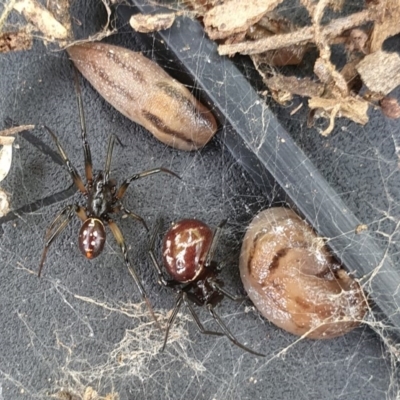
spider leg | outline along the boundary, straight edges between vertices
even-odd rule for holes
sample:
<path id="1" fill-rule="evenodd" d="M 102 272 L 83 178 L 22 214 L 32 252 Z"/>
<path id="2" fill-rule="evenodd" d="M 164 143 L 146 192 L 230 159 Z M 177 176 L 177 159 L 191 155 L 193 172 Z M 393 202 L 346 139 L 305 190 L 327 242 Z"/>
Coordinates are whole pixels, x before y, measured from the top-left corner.
<path id="1" fill-rule="evenodd" d="M 230 300 L 239 302 L 247 299 L 247 297 L 245 296 L 237 296 L 232 294 L 220 285 L 214 281 L 212 282 L 210 282 L 211 287 L 225 296 L 230 299 Z"/>
<path id="2" fill-rule="evenodd" d="M 51 232 L 56 224 L 62 217 L 62 216 L 66 214 L 67 211 L 71 211 L 73 206 L 74 208 L 75 206 L 75 211 L 77 215 L 81 220 L 83 223 L 87 218 L 86 213 L 84 208 L 78 205 L 69 205 L 62 209 L 49 226 L 46 231 L 45 240 L 46 241 L 50 238 L 51 234 Z"/>
<path id="3" fill-rule="evenodd" d="M 77 216 L 80 218 L 82 222 L 85 222 L 88 217 L 87 218 L 86 210 L 85 208 L 80 206 L 76 206 L 75 211 Z"/>
<path id="4" fill-rule="evenodd" d="M 132 181 L 140 179 L 154 174 L 161 173 L 167 173 L 179 179 L 182 179 L 178 175 L 171 171 L 165 168 L 161 167 L 157 168 L 146 171 L 136 174 L 135 174 L 128 178 L 123 182 L 118 190 L 116 195 L 116 199 L 120 200 L 124 195 L 129 185 Z"/>
<path id="5" fill-rule="evenodd" d="M 227 338 L 237 346 L 248 352 L 257 356 L 265 357 L 265 355 L 260 353 L 258 353 L 243 345 L 239 342 L 229 330 L 225 324 L 216 312 L 211 304 L 208 304 L 207 307 L 210 313 L 222 330 Z"/>
<path id="6" fill-rule="evenodd" d="M 157 222 L 150 240 L 148 248 L 148 253 L 151 259 L 158 276 L 158 283 L 166 287 L 171 287 L 171 282 L 175 282 L 173 281 L 166 280 L 163 274 L 162 270 L 158 262 L 154 253 L 155 241 L 161 225 L 162 223 L 162 219 L 159 219 Z"/>
<path id="7" fill-rule="evenodd" d="M 104 182 L 107 182 L 109 179 L 109 174 L 111 165 L 113 149 L 114 147 L 116 136 L 112 134 L 109 139 L 107 154 L 105 167 L 104 170 L 104 179 L 103 177 Z"/>
<path id="8" fill-rule="evenodd" d="M 176 318 L 178 312 L 181 306 L 183 299 L 183 292 L 181 292 L 178 296 L 173 310 L 168 320 L 167 325 L 163 346 L 161 350 L 163 352 L 166 346 L 169 334 L 170 329 L 172 326 Z"/>
<path id="9" fill-rule="evenodd" d="M 128 253 L 124 239 L 121 231 L 117 225 L 110 219 L 107 220 L 108 224 L 117 242 L 120 247 L 124 257 L 125 263 L 139 291 L 143 301 L 145 302 L 148 309 L 158 328 L 162 331 L 162 329 L 155 314 L 144 288 L 135 270 L 132 266 L 130 262 L 128 257 Z"/>
<path id="10" fill-rule="evenodd" d="M 89 186 L 92 186 L 93 176 L 92 165 L 92 161 L 90 147 L 87 140 L 86 125 L 83 106 L 82 102 L 82 98 L 81 91 L 79 83 L 78 73 L 75 67 L 73 67 L 74 73 L 74 81 L 77 100 L 79 112 L 81 129 L 81 135 L 83 148 L 84 152 L 85 170 L 86 179 Z"/>
<path id="11" fill-rule="evenodd" d="M 205 259 L 205 265 L 208 266 L 210 265 L 213 259 L 214 255 L 219 239 L 221 233 L 223 228 L 227 221 L 228 220 L 222 220 L 215 230 L 214 231 L 212 241 Z"/>
<path id="12" fill-rule="evenodd" d="M 193 302 L 196 297 L 190 293 L 187 293 L 183 292 L 183 300 L 185 304 L 189 310 L 196 325 L 199 330 L 202 334 L 220 336 L 224 336 L 224 333 L 213 331 L 206 330 L 200 321 L 193 307 L 190 302 L 191 301 Z M 203 303 L 196 301 L 195 303 L 199 305 L 199 306 L 203 306 Z"/>
<path id="13" fill-rule="evenodd" d="M 133 219 L 139 221 L 143 225 L 147 232 L 149 229 L 146 223 L 142 217 L 137 214 L 136 214 L 125 208 L 125 206 L 121 204 L 116 207 L 113 208 L 112 211 L 114 213 L 121 211 L 125 214 L 124 215 L 128 216 Z"/>
<path id="14" fill-rule="evenodd" d="M 143 225 L 147 232 L 149 231 L 149 229 L 145 221 L 142 217 L 137 214 L 136 214 L 125 208 L 125 206 L 122 206 L 122 210 L 124 213 L 126 215 L 138 221 Z"/>
<path id="15" fill-rule="evenodd" d="M 67 168 L 69 173 L 78 189 L 86 196 L 87 196 L 87 191 L 83 182 L 79 174 L 75 168 L 71 163 L 63 149 L 57 137 L 51 129 L 46 126 L 44 126 L 44 127 L 50 134 L 57 147 L 57 148 L 62 159 Z"/>
<path id="16" fill-rule="evenodd" d="M 82 221 L 87 220 L 86 214 L 84 208 L 78 205 L 69 205 L 62 209 L 52 222 L 48 228 L 45 237 L 45 245 L 39 266 L 38 277 L 40 277 L 41 273 L 48 250 L 50 246 L 53 242 L 65 229 L 67 227 L 73 216 L 75 212 Z M 59 223 L 56 229 L 53 228 Z"/>
<path id="17" fill-rule="evenodd" d="M 183 302 L 187 307 L 197 327 L 202 334 L 220 336 L 224 336 L 224 334 L 220 332 L 209 331 L 204 328 L 191 304 L 190 303 L 187 296 L 187 293 L 183 291 L 179 291 L 179 293 L 172 313 L 168 320 L 167 324 L 166 335 L 165 333 L 164 343 L 161 351 L 164 351 L 168 338 L 170 329 L 175 321 L 177 314 Z"/>

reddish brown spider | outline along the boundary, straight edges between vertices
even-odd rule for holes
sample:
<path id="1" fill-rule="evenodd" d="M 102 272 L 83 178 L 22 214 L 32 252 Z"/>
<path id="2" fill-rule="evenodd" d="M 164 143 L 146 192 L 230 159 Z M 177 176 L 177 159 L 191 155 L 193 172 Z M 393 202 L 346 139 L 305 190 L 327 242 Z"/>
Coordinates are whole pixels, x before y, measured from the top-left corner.
<path id="1" fill-rule="evenodd" d="M 244 299 L 233 295 L 223 288 L 224 283 L 218 277 L 220 269 L 217 263 L 212 260 L 221 230 L 227 221 L 222 221 L 214 232 L 204 223 L 195 219 L 185 219 L 174 224 L 165 235 L 162 248 L 163 262 L 166 270 L 173 279 L 165 279 L 154 253 L 154 246 L 159 226 L 157 226 L 150 242 L 149 253 L 158 275 L 159 284 L 172 289 L 177 293 L 177 300 L 168 322 L 164 342 L 163 351 L 167 342 L 170 329 L 182 304 L 186 305 L 196 325 L 202 334 L 225 336 L 237 346 L 250 353 L 259 356 L 266 356 L 250 349 L 239 342 L 229 330 L 214 308 L 222 301 L 225 296 L 234 301 L 240 301 Z M 219 326 L 223 332 L 218 332 L 206 330 L 200 321 L 191 303 L 200 306 L 205 306 Z"/>
<path id="2" fill-rule="evenodd" d="M 38 274 L 40 276 L 49 247 L 54 241 L 65 229 L 75 214 L 81 219 L 82 225 L 79 232 L 78 243 L 79 248 L 84 256 L 89 259 L 97 257 L 103 250 L 106 239 L 105 223 L 108 225 L 122 251 L 126 265 L 142 297 L 156 322 L 156 318 L 143 286 L 135 270 L 129 261 L 127 248 L 121 231 L 109 215 L 122 211 L 126 215 L 142 223 L 147 230 L 147 226 L 143 218 L 125 208 L 121 201 L 131 182 L 160 172 L 167 173 L 180 179 L 174 172 L 161 167 L 135 174 L 126 179 L 117 190 L 116 181 L 109 178 L 112 155 L 115 139 L 114 134 L 110 137 L 104 170 L 100 171 L 94 175 L 93 172 L 90 148 L 87 139 L 84 115 L 77 74 L 75 70 L 75 82 L 81 126 L 81 134 L 84 153 L 86 184 L 84 184 L 79 174 L 68 158 L 57 137 L 50 128 L 45 127 L 54 141 L 61 157 L 76 186 L 85 199 L 86 205 L 73 204 L 65 206 L 49 226 L 45 236 L 45 244 L 40 263 Z"/>

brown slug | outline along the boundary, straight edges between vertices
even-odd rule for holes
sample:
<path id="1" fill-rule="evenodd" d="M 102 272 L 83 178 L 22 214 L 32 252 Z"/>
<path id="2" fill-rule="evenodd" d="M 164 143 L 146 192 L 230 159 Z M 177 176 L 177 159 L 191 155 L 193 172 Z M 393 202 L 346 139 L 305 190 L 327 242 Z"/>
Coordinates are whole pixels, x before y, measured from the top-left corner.
<path id="1" fill-rule="evenodd" d="M 210 110 L 203 105 L 191 94 L 187 88 L 167 74 L 161 67 L 141 54 L 118 46 L 98 42 L 73 45 L 66 50 L 77 68 L 101 95 L 107 101 L 125 116 L 149 130 L 156 138 L 166 144 L 179 149 L 189 151 L 201 148 L 212 138 L 217 129 L 216 121 Z"/>
<path id="2" fill-rule="evenodd" d="M 293 334 L 314 339 L 326 339 L 343 335 L 359 325 L 368 308 L 363 292 L 359 284 L 339 265 L 328 251 L 325 245 L 308 224 L 291 210 L 281 207 L 277 207 L 262 211 L 253 220 L 247 230 L 242 246 L 240 258 L 240 274 L 245 288 L 251 300 L 262 315 L 279 327 Z"/>

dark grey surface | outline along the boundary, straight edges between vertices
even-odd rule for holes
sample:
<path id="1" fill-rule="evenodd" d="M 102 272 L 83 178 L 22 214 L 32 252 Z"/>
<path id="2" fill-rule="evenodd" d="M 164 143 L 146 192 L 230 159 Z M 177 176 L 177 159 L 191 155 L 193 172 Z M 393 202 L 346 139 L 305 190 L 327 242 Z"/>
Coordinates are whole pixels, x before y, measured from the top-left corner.
<path id="1" fill-rule="evenodd" d="M 383 399 L 395 399 L 398 392 L 398 376 L 390 355 L 374 332 L 364 325 L 342 338 L 326 341 L 297 340 L 293 336 L 269 324 L 252 309 L 250 302 L 235 304 L 226 300 L 218 311 L 241 342 L 268 355 L 265 359 L 257 358 L 237 348 L 224 338 L 204 337 L 197 332 L 192 322 L 187 322 L 188 339 L 169 345 L 163 355 L 156 352 L 163 340 L 146 317 L 135 311 L 133 304 L 140 299 L 112 238 L 100 257 L 92 262 L 82 258 L 76 245 L 79 223 L 75 220 L 49 252 L 41 281 L 35 276 L 41 254 L 45 229 L 62 205 L 80 199 L 77 195 L 63 202 L 46 206 L 3 224 L 0 240 L 0 399 L 46 399 L 62 387 L 81 394 L 86 386 L 92 386 L 103 395 L 113 390 L 123 399 Z M 82 82 L 82 90 L 90 143 L 95 167 L 104 166 L 107 141 L 110 133 L 116 133 L 125 147 L 116 146 L 111 173 L 120 181 L 128 174 L 161 165 L 178 172 L 183 178 L 182 182 L 163 176 L 156 176 L 139 181 L 129 190 L 127 206 L 145 218 L 150 227 L 161 213 L 169 221 L 185 217 L 196 217 L 215 227 L 223 217 L 229 220 L 218 250 L 218 259 L 227 261 L 223 275 L 228 287 L 234 292 L 243 293 L 237 266 L 240 243 L 247 224 L 258 211 L 272 204 L 262 195 L 265 191 L 276 193 L 279 187 L 258 189 L 242 169 L 226 148 L 215 139 L 200 152 L 186 153 L 166 147 L 146 132 L 120 115 L 99 96 L 89 84 Z M 46 124 L 56 131 L 73 163 L 82 172 L 83 157 L 79 135 L 79 123 L 70 65 L 64 52 L 50 52 L 39 42 L 31 52 L 2 55 L 0 59 L 1 122 L 8 116 L 19 123 Z M 19 149 L 15 149 L 12 171 L 2 185 L 11 195 L 12 207 L 18 208 L 69 188 L 70 179 L 66 171 L 22 138 L 16 138 Z M 130 256 L 137 268 L 156 310 L 165 312 L 173 306 L 173 294 L 158 287 L 145 251 L 147 238 L 141 225 L 120 218 L 119 223 L 130 248 Z M 122 33 L 107 41 L 153 55 L 131 34 Z M 94 2 L 97 11 L 75 9 L 83 24 L 80 34 L 87 34 L 95 30 L 91 16 L 101 14 L 101 5 Z M 52 147 L 50 139 L 42 128 L 31 132 Z M 207 326 L 213 326 L 208 316 L 200 313 Z M 219 139 L 227 132 L 222 128 Z"/>

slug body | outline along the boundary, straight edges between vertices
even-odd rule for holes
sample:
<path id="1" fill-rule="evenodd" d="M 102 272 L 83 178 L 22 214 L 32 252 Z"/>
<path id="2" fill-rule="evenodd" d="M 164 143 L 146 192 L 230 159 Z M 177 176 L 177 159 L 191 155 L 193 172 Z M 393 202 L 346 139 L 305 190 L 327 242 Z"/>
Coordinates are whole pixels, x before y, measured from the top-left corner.
<path id="1" fill-rule="evenodd" d="M 196 100 L 187 88 L 172 78 L 159 66 L 139 53 L 116 46 L 102 43 L 86 43 L 72 46 L 67 49 L 69 55 L 77 68 L 101 95 L 107 101 L 126 117 L 143 126 L 162 142 L 176 148 L 189 151 L 201 148 L 212 138 L 217 129 L 216 121 L 210 110 Z"/>
<path id="2" fill-rule="evenodd" d="M 243 242 L 240 259 L 240 273 L 245 288 L 250 298 L 262 315 L 275 324 L 293 334 L 314 339 L 332 338 L 347 333 L 357 326 L 367 312 L 367 305 L 361 288 L 333 258 L 322 241 L 308 225 L 292 211 L 284 208 L 277 207 L 263 211 L 254 218 L 247 231 Z"/>

